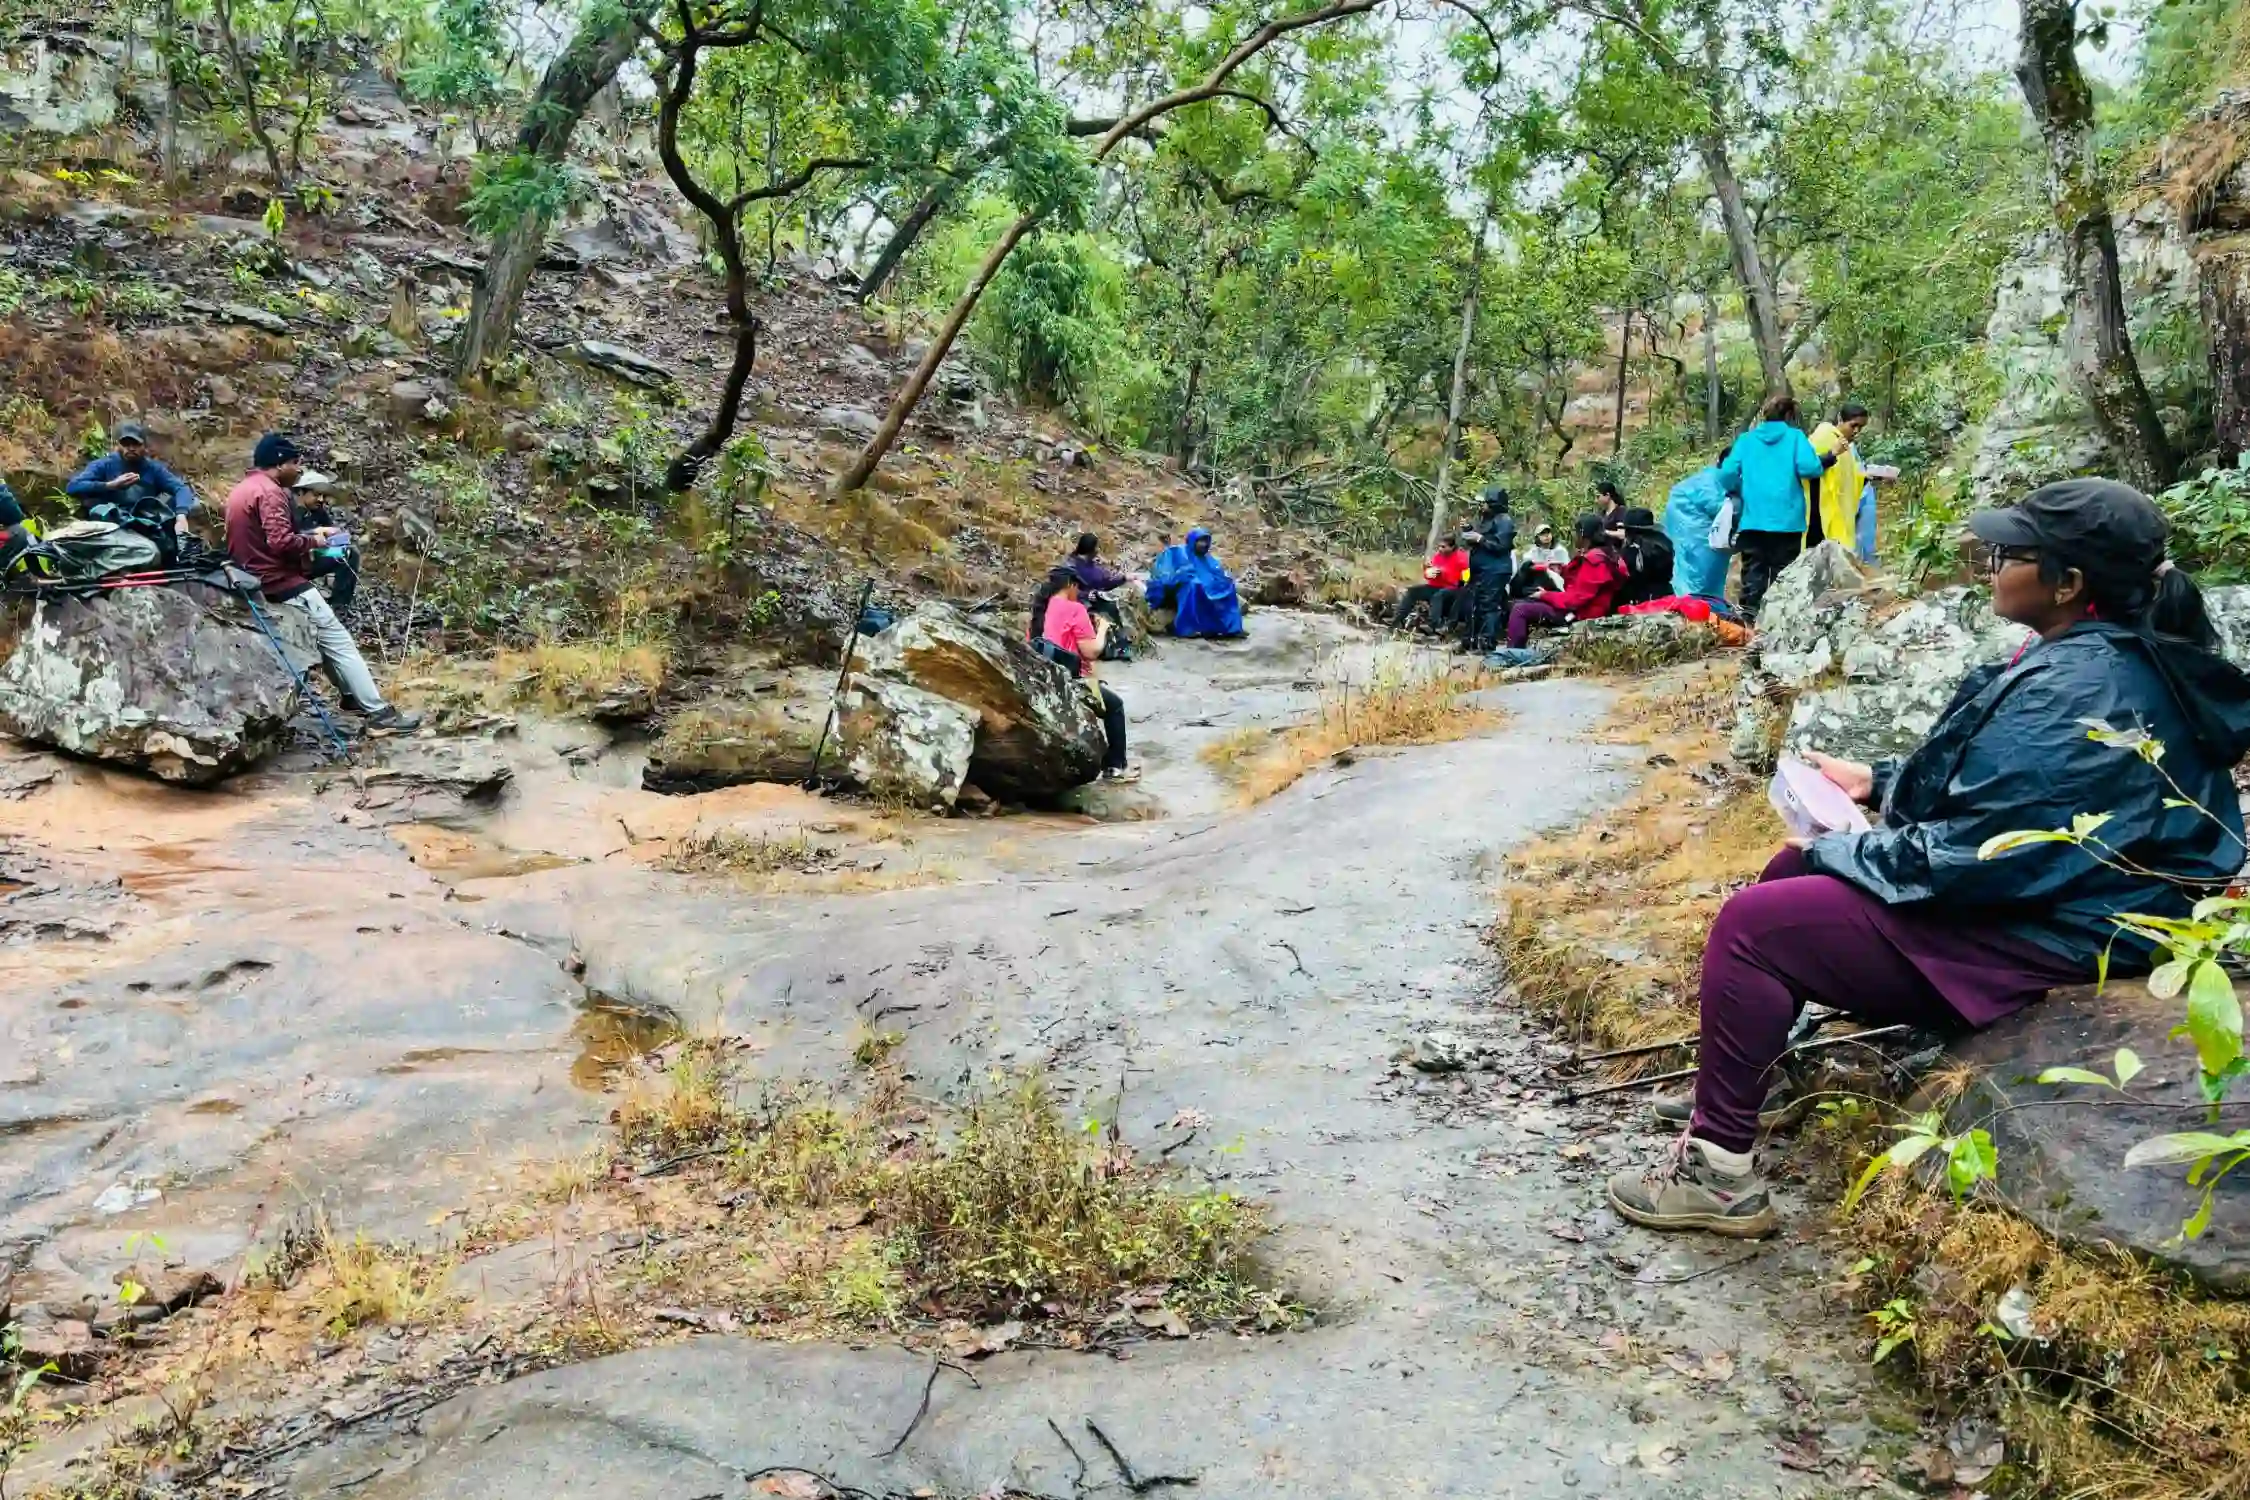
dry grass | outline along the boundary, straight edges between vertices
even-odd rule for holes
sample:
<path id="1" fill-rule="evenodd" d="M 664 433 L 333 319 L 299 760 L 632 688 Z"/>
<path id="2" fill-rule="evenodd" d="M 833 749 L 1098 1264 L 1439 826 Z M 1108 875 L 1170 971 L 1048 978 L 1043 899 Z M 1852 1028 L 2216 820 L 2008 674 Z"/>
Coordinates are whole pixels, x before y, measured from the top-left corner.
<path id="1" fill-rule="evenodd" d="M 1457 740 L 1497 724 L 1500 714 L 1465 701 L 1479 683 L 1439 670 L 1425 676 L 1397 668 L 1383 672 L 1365 686 L 1344 685 L 1323 690 L 1316 715 L 1306 722 L 1276 730 L 1238 729 L 1205 747 L 1200 758 L 1235 788 L 1243 805 L 1255 804 L 1287 788 L 1320 763 L 1337 760 L 1354 750 L 1385 746 L 1424 745 Z"/>
<path id="2" fill-rule="evenodd" d="M 1942 1192 L 1913 1181 L 1891 1180 L 1872 1193 L 1848 1228 L 1855 1241 L 1872 1250 L 1850 1284 L 1856 1303 L 1870 1310 L 1903 1298 L 1912 1310 L 1915 1331 L 1909 1352 L 1920 1376 L 1947 1410 L 1998 1402 L 2008 1426 L 2014 1492 L 2156 1500 L 2220 1500 L 2250 1493 L 2250 1302 L 2194 1295 L 2175 1281 L 2122 1254 L 2066 1250 L 2003 1207 L 1981 1201 L 1958 1207 Z M 2029 1292 L 2043 1342 L 1996 1338 L 1991 1331 L 1997 1301 L 2017 1286 Z"/>
<path id="3" fill-rule="evenodd" d="M 582 707 L 623 690 L 651 694 L 662 687 L 667 673 L 667 650 L 659 643 L 604 642 L 544 642 L 521 651 L 502 651 L 494 656 L 489 667 L 497 688 L 513 703 L 534 703 L 550 712 L 565 712 Z"/>
<path id="4" fill-rule="evenodd" d="M 316 1220 L 319 1251 L 314 1267 L 309 1306 L 333 1335 L 363 1327 L 404 1325 L 424 1320 L 440 1310 L 445 1301 L 444 1288 L 456 1262 L 451 1256 L 433 1255 L 411 1246 L 374 1242 L 361 1233 L 347 1240 L 338 1235 L 323 1216 Z"/>
<path id="5" fill-rule="evenodd" d="M 696 1036 L 674 1044 L 656 1068 L 640 1070 L 634 1075 L 612 1117 L 625 1147 L 677 1148 L 706 1141 L 722 1131 L 735 1114 L 735 1069 L 723 1041 Z"/>
<path id="6" fill-rule="evenodd" d="M 959 869 L 950 861 L 920 856 L 895 861 L 888 855 L 873 864 L 845 865 L 840 849 L 818 842 L 805 830 L 792 835 L 748 834 L 724 829 L 691 834 L 670 843 L 656 861 L 657 867 L 677 873 L 724 877 L 766 894 L 864 894 L 947 884 L 959 879 Z"/>
<path id="7" fill-rule="evenodd" d="M 1511 856 L 1504 879 L 1505 911 L 1494 933 L 1512 981 L 1525 1003 L 1584 1045 L 1619 1048 L 1694 1032 L 1703 940 L 1726 894 L 1755 877 L 1782 836 L 1778 821 L 1756 788 L 1721 777 L 1709 767 L 1725 758 L 1725 726 L 1735 675 L 1731 666 L 1704 666 L 1620 704 L 1612 724 L 1615 738 L 1648 746 L 1655 761 L 1632 796 L 1578 829 L 1539 840 Z M 1661 1053 L 1639 1061 L 1643 1072 L 1677 1064 Z"/>
<path id="8" fill-rule="evenodd" d="M 1601 674 L 1643 674 L 1678 664 L 1704 659 L 1724 649 L 1725 642 L 1711 625 L 1681 620 L 1675 625 L 1671 616 L 1630 617 L 1630 624 L 1610 627 L 1595 621 L 1561 633 L 1558 665 L 1574 671 Z"/>

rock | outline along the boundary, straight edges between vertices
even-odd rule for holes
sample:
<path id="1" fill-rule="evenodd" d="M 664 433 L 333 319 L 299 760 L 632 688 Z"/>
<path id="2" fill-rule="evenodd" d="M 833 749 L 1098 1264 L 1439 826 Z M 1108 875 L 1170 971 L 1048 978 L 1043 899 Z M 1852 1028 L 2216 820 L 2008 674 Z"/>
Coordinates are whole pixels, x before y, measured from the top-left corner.
<path id="1" fill-rule="evenodd" d="M 1822 543 L 1783 571 L 1769 592 L 1743 669 L 1731 750 L 1736 761 L 1756 773 L 1770 770 L 1779 746 L 1798 751 L 1813 747 L 1845 758 L 1869 761 L 1910 750 L 1921 741 L 1968 670 L 2013 655 L 2028 632 L 1991 614 L 1986 590 L 1957 587 L 1905 599 L 1836 543 Z"/>
<path id="2" fill-rule="evenodd" d="M 953 808 L 969 769 L 979 722 L 976 710 L 907 683 L 883 677 L 861 677 L 839 705 L 838 732 L 848 773 L 853 783 L 878 796 L 897 796 L 931 809 Z"/>
<path id="3" fill-rule="evenodd" d="M 54 1319 L 40 1313 L 27 1316 L 16 1326 L 22 1341 L 16 1358 L 21 1365 L 34 1369 L 52 1365 L 52 1373 L 65 1381 L 84 1382 L 94 1379 L 112 1352 L 112 1347 L 97 1338 L 88 1322 L 75 1319 Z"/>
<path id="4" fill-rule="evenodd" d="M 1484 1054 L 1487 1049 L 1450 1031 L 1439 1030 L 1426 1033 L 1416 1037 L 1405 1060 L 1418 1071 L 1433 1073 L 1462 1072 Z"/>
<path id="5" fill-rule="evenodd" d="M 373 814 L 374 823 L 383 826 L 402 821 L 436 821 L 493 806 L 513 780 L 513 766 L 482 741 L 394 738 L 369 741 L 363 754 L 368 763 L 351 771 L 355 808 Z"/>
<path id="6" fill-rule="evenodd" d="M 839 365 L 845 373 L 864 378 L 886 378 L 889 373 L 888 366 L 874 353 L 862 345 L 856 343 L 847 346 L 839 357 Z"/>
<path id="7" fill-rule="evenodd" d="M 930 604 L 864 643 L 862 676 L 904 682 L 963 706 L 977 715 L 974 751 L 967 774 L 993 796 L 1009 801 L 1041 802 L 1097 777 L 1106 747 L 1101 723 L 1084 690 L 1061 667 L 1039 656 L 1021 638 L 967 619 L 947 606 Z"/>
<path id="8" fill-rule="evenodd" d="M 386 405 L 392 420 L 403 424 L 441 421 L 450 414 L 454 389 L 449 382 L 435 379 L 404 379 L 394 383 L 387 392 Z"/>
<path id="9" fill-rule="evenodd" d="M 159 1309 L 164 1313 L 175 1312 L 220 1294 L 225 1289 L 219 1278 L 207 1269 L 166 1267 L 152 1270 L 130 1268 L 115 1273 L 113 1280 L 121 1289 L 128 1280 L 139 1284 L 145 1290 L 135 1305 Z"/>
<path id="10" fill-rule="evenodd" d="M 1992 504 L 2010 504 L 2030 488 L 2052 479 L 2111 468 L 2107 447 L 2067 367 L 2068 323 L 2059 244 L 2051 233 L 2037 236 L 2002 269 L 1986 331 L 1986 348 L 1995 368 L 2008 372 L 2000 397 L 1976 436 L 1969 491 Z M 2201 409 L 2208 401 L 2209 374 L 2198 341 L 2193 356 L 2167 363 L 2149 351 L 2172 347 L 2175 340 L 2149 337 L 2172 319 L 2198 319 L 2199 291 L 2194 257 L 2174 231 L 2174 212 L 2161 194 L 2151 194 L 2130 210 L 2120 207 L 2116 225 L 2125 304 L 2143 373 L 2159 408 Z"/>
<path id="11" fill-rule="evenodd" d="M 537 428 L 530 422 L 517 418 L 502 425 L 500 436 L 503 444 L 512 452 L 523 453 L 538 451 L 545 445 Z"/>
<path id="12" fill-rule="evenodd" d="M 1564 666 L 1593 671 L 1644 671 L 1678 662 L 1700 659 L 1721 648 L 1720 638 L 1708 625 L 1668 614 L 1613 616 L 1578 622 L 1558 635 L 1556 661 Z"/>
<path id="13" fill-rule="evenodd" d="M 811 779 L 814 753 L 828 720 L 836 676 L 833 670 L 803 668 L 788 674 L 778 692 L 751 704 L 707 700 L 691 714 L 666 726 L 642 772 L 643 789 L 676 796 L 753 782 L 797 783 Z M 832 735 L 823 750 L 822 777 L 843 776 L 843 754 Z"/>
<path id="14" fill-rule="evenodd" d="M 1248 602 L 1258 606 L 1288 607 L 1302 604 L 1309 595 L 1310 585 L 1304 573 L 1297 569 L 1287 569 L 1264 574 L 1257 578 L 1247 596 Z"/>
<path id="15" fill-rule="evenodd" d="M 650 389 L 663 389 L 676 383 L 676 375 L 670 368 L 645 355 L 621 345 L 590 339 L 580 341 L 565 351 L 584 363 L 638 386 Z"/>
<path id="16" fill-rule="evenodd" d="M 114 121 L 118 110 L 122 49 L 101 47 L 91 38 L 61 31 L 52 34 L 11 40 L 7 55 L 0 62 L 0 132 L 72 136 L 104 129 Z"/>
<path id="17" fill-rule="evenodd" d="M 203 785 L 246 769 L 283 744 L 302 702 L 295 683 L 237 597 L 203 584 L 121 590 L 86 598 L 8 599 L 0 615 L 0 732 L 63 751 L 146 770 L 166 780 Z M 267 617 L 304 666 L 315 660 L 299 612 L 267 609 Z"/>
<path id="18" fill-rule="evenodd" d="M 226 377 L 214 374 L 205 380 L 210 405 L 215 408 L 229 408 L 238 404 L 239 396 L 233 384 Z"/>
<path id="19" fill-rule="evenodd" d="M 594 722 L 609 725 L 622 725 L 643 722 L 654 712 L 656 701 L 655 688 L 647 684 L 627 682 L 615 685 L 588 707 L 587 714 Z"/>
<path id="20" fill-rule="evenodd" d="M 2121 1164 L 2133 1144 L 2180 1129 L 2226 1133 L 2250 1127 L 2250 1103 L 2234 1102 L 2214 1122 L 2200 1111 L 2123 1105 L 2114 1093 L 2087 1085 L 2041 1085 L 2033 1081 L 2042 1069 L 2067 1065 L 2110 1076 L 2117 1048 L 2131 1047 L 2147 1068 L 2132 1084 L 2133 1095 L 2171 1106 L 2201 1102 L 2192 1047 L 2168 1034 L 2183 1021 L 2184 1000 L 2157 1000 L 2139 983 L 2113 981 L 2103 993 L 2090 986 L 2063 990 L 1957 1045 L 1955 1056 L 1979 1070 L 1976 1081 L 1955 1107 L 1957 1119 L 1986 1125 L 1998 1150 L 1998 1186 L 2018 1211 L 2067 1244 L 2118 1247 L 2195 1278 L 2214 1290 L 2236 1296 L 2250 1291 L 2250 1179 L 2236 1173 L 2222 1181 L 2209 1228 L 2199 1239 L 2179 1240 L 2181 1225 L 2196 1210 L 2199 1194 L 2185 1183 L 2186 1166 L 2125 1169 Z"/>
<path id="21" fill-rule="evenodd" d="M 218 322 L 250 327 L 272 335 L 286 337 L 293 331 L 287 318 L 261 308 L 234 302 L 212 305 L 183 300 L 182 306 L 188 310 L 200 312 Z"/>
<path id="22" fill-rule="evenodd" d="M 863 406 L 831 405 L 819 409 L 814 415 L 814 423 L 821 436 L 842 441 L 862 441 L 873 437 L 881 427 L 881 418 Z"/>
<path id="23" fill-rule="evenodd" d="M 999 809 L 997 801 L 972 782 L 964 782 L 956 796 L 955 807 L 958 812 L 968 816 L 982 818 L 996 815 Z"/>

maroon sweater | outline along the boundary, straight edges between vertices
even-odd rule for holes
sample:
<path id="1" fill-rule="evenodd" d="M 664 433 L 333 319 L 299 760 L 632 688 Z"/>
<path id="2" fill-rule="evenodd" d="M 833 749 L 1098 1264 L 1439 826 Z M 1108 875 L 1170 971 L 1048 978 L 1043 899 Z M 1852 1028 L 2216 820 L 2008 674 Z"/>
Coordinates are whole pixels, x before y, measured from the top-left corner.
<path id="1" fill-rule="evenodd" d="M 230 557 L 239 566 L 257 577 L 266 596 L 276 602 L 291 599 L 312 586 L 307 574 L 316 552 L 310 537 L 297 531 L 287 490 L 263 470 L 253 470 L 229 492 L 225 504 L 226 541 Z"/>

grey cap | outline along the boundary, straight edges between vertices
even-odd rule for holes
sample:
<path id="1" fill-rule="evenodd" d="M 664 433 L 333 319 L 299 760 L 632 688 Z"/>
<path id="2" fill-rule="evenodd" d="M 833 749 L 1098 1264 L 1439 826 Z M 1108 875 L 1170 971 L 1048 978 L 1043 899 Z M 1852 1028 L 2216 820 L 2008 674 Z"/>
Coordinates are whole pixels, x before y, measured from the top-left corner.
<path id="1" fill-rule="evenodd" d="M 147 434 L 145 428 L 138 421 L 126 421 L 118 424 L 114 431 L 114 440 L 120 444 L 130 442 L 146 444 Z"/>

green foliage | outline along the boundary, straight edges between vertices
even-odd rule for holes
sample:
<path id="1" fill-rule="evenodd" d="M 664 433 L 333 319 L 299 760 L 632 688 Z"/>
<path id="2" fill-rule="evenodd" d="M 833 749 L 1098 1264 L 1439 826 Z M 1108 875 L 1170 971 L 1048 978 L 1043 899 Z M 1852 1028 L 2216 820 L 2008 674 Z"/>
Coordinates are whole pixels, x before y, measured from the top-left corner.
<path id="1" fill-rule="evenodd" d="M 1902 1138 L 1871 1158 L 1843 1200 L 1842 1210 L 1848 1214 L 1884 1172 L 1904 1172 L 1926 1156 L 1941 1163 L 1947 1187 L 1957 1201 L 1965 1199 L 1977 1184 L 1994 1178 L 1997 1168 L 1997 1151 L 1988 1132 L 1980 1127 L 1954 1134 L 1947 1131 L 1943 1112 L 1934 1110 L 1916 1116 L 1902 1128 Z"/>
<path id="2" fill-rule="evenodd" d="M 2235 468 L 2210 468 L 2159 493 L 2155 498 L 2172 525 L 2169 550 L 2174 561 L 2208 583 L 2239 583 L 2250 581 L 2250 454 L 2245 454 Z"/>
<path id="3" fill-rule="evenodd" d="M 473 170 L 471 190 L 463 206 L 471 224 L 479 233 L 493 237 L 530 218 L 550 223 L 561 216 L 579 192 L 578 176 L 569 165 L 522 152 L 481 157 Z"/>
<path id="4" fill-rule="evenodd" d="M 1031 237 L 1008 259 L 979 310 L 984 342 L 1010 383 L 1037 401 L 1053 405 L 1073 400 L 1088 387 L 1106 350 L 1127 336 L 1120 320 L 1117 269 L 1101 257 L 1100 248 L 1084 236 L 1040 233 Z"/>

